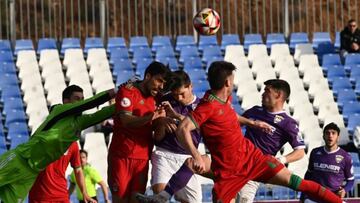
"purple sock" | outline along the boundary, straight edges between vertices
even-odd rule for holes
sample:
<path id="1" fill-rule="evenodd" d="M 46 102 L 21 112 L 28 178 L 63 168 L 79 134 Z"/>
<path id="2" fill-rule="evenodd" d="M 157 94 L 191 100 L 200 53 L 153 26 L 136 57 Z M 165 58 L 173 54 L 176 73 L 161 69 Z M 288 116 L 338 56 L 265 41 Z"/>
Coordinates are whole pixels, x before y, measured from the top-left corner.
<path id="1" fill-rule="evenodd" d="M 189 181 L 193 174 L 193 173 L 187 165 L 183 164 L 180 168 L 171 178 L 167 184 L 164 190 L 172 196 L 179 190 L 185 187 Z"/>

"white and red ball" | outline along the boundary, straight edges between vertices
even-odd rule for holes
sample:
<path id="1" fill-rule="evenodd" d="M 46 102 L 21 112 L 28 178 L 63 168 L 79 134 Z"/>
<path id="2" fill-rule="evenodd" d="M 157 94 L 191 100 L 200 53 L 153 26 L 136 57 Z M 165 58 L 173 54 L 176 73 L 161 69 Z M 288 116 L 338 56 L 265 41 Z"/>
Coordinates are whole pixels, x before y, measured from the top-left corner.
<path id="1" fill-rule="evenodd" d="M 205 8 L 201 10 L 194 16 L 193 21 L 193 25 L 199 34 L 204 35 L 214 35 L 219 30 L 220 26 L 220 17 L 218 13 L 213 9 L 209 8 Z"/>

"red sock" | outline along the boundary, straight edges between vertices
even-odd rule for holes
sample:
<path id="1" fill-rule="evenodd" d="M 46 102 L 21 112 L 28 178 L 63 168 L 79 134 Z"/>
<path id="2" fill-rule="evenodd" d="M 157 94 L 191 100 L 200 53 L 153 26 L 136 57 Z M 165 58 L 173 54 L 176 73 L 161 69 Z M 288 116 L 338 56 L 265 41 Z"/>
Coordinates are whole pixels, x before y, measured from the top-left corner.
<path id="1" fill-rule="evenodd" d="M 342 201 L 340 197 L 336 195 L 332 192 L 319 184 L 313 181 L 303 179 L 298 187 L 298 191 L 304 192 L 307 195 L 312 199 L 324 202 L 333 203 L 342 203 Z"/>

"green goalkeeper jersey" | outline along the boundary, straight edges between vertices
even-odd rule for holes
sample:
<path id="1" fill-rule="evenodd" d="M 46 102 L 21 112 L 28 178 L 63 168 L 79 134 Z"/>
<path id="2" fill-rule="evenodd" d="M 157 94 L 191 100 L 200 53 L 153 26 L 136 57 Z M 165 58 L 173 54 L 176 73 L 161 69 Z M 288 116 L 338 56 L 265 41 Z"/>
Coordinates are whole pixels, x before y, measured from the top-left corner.
<path id="1" fill-rule="evenodd" d="M 81 131 L 110 117 L 115 111 L 115 106 L 113 105 L 104 108 L 92 114 L 82 114 L 83 111 L 93 108 L 109 100 L 110 98 L 107 92 L 102 92 L 88 99 L 74 103 L 72 103 L 55 106 L 49 115 L 46 119 L 35 132 L 28 142 L 20 145 L 16 149 L 16 150 L 20 156 L 27 160 L 29 167 L 36 171 L 40 171 L 45 169 L 47 165 L 60 158 L 67 150 L 73 142 L 79 139 L 78 135 L 79 135 Z"/>

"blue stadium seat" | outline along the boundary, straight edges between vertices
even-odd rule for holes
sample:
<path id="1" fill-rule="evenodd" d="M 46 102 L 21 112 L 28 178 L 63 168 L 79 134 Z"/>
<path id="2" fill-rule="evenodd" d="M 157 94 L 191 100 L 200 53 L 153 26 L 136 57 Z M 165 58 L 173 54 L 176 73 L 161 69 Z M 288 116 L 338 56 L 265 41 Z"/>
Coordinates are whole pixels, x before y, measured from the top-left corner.
<path id="1" fill-rule="evenodd" d="M 316 50 L 319 61 L 323 61 L 322 60 L 323 55 L 328 54 L 335 53 L 335 49 L 333 44 L 330 42 L 322 42 L 318 44 L 317 50 Z"/>
<path id="2" fill-rule="evenodd" d="M 357 97 L 355 91 L 351 89 L 341 89 L 337 91 L 336 95 L 334 95 L 337 99 L 338 106 L 342 109 L 344 104 L 349 102 L 352 101 L 354 102 L 357 101 Z"/>
<path id="3" fill-rule="evenodd" d="M 221 49 L 223 52 L 226 48 L 226 46 L 231 45 L 240 45 L 240 42 L 239 35 L 235 34 L 223 34 L 222 37 L 221 45 Z"/>
<path id="4" fill-rule="evenodd" d="M 14 53 L 15 56 L 17 56 L 18 52 L 22 50 L 34 50 L 34 46 L 33 45 L 32 40 L 28 39 L 18 39 L 20 40 L 16 40 L 15 48 Z"/>
<path id="5" fill-rule="evenodd" d="M 348 65 L 356 64 L 360 64 L 360 54 L 349 54 L 347 56 L 346 54 L 345 62 L 346 67 Z"/>
<path id="6" fill-rule="evenodd" d="M 148 47 L 137 47 L 132 50 L 134 50 L 133 55 L 133 63 L 136 64 L 137 64 L 138 60 L 145 59 L 143 58 L 152 59 L 152 53 L 150 48 Z"/>
<path id="7" fill-rule="evenodd" d="M 350 78 L 344 77 L 334 77 L 332 81 L 328 81 L 331 82 L 330 85 L 335 95 L 336 93 L 337 95 L 337 91 L 343 89 L 352 89 L 352 85 L 349 79 Z"/>
<path id="8" fill-rule="evenodd" d="M 255 199 L 258 200 L 264 200 L 268 199 L 267 190 L 265 185 L 264 184 L 260 184 L 260 186 L 257 191 L 256 194 Z"/>
<path id="9" fill-rule="evenodd" d="M 172 46 L 169 36 L 154 36 L 153 39 L 152 46 L 152 50 L 153 52 L 158 51 L 156 50 L 160 47 L 166 46 L 167 47 L 172 47 Z"/>
<path id="10" fill-rule="evenodd" d="M 334 46 L 336 50 L 339 50 L 340 48 L 340 44 L 341 46 L 340 41 L 340 32 L 336 32 L 335 37 L 335 41 Z"/>
<path id="11" fill-rule="evenodd" d="M 212 58 L 217 57 L 222 57 L 222 55 L 221 48 L 218 46 L 212 46 L 214 47 L 204 49 L 202 59 L 202 61 L 206 63 L 208 61 Z"/>
<path id="12" fill-rule="evenodd" d="M 183 62 L 191 58 L 198 57 L 199 57 L 199 55 L 198 51 L 196 47 L 183 47 L 180 52 L 180 56 L 179 61 L 181 63 L 185 63 Z"/>
<path id="13" fill-rule="evenodd" d="M 212 194 L 213 184 L 203 184 L 201 185 L 202 189 L 202 201 L 205 202 L 212 202 Z"/>
<path id="14" fill-rule="evenodd" d="M 11 123 L 7 128 L 8 128 L 8 138 L 12 136 L 10 135 L 18 134 L 25 135 L 29 136 L 29 129 L 26 123 L 24 122 L 13 122 L 15 123 Z"/>
<path id="15" fill-rule="evenodd" d="M 355 130 L 356 127 L 360 125 L 360 114 L 354 113 L 356 114 L 351 114 L 348 116 L 347 123 L 347 128 L 350 134 L 353 134 Z"/>
<path id="16" fill-rule="evenodd" d="M 293 52 L 295 49 L 296 44 L 310 43 L 309 42 L 309 41 L 307 33 L 301 32 L 296 32 L 298 33 L 294 32 L 296 33 L 291 33 L 290 37 L 290 41 L 289 46 L 291 51 Z"/>
<path id="17" fill-rule="evenodd" d="M 0 155 L 1 155 L 7 151 L 6 143 L 5 138 L 5 136 L 0 133 Z"/>
<path id="18" fill-rule="evenodd" d="M 196 44 L 193 36 L 191 35 L 181 35 L 177 36 L 175 51 L 180 52 L 182 47 L 191 46 L 196 46 Z"/>
<path id="19" fill-rule="evenodd" d="M 205 71 L 206 70 L 207 73 L 208 71 L 208 70 L 211 64 L 216 61 L 222 61 L 225 59 L 223 57 L 219 57 L 215 56 L 211 58 L 207 61 L 206 67 Z"/>
<path id="20" fill-rule="evenodd" d="M 156 58 L 171 57 L 175 57 L 175 54 L 172 46 L 161 46 L 163 47 L 158 47 L 156 51 Z"/>
<path id="21" fill-rule="evenodd" d="M 60 54 L 63 55 L 64 55 L 66 49 L 80 49 L 81 47 L 80 43 L 80 39 L 78 38 L 63 38 L 61 46 L 61 49 Z"/>
<path id="22" fill-rule="evenodd" d="M 17 98 L 21 99 L 21 91 L 18 85 L 6 85 L 1 91 L 1 101 L 4 102 L 10 102 L 12 98 Z"/>
<path id="23" fill-rule="evenodd" d="M 260 34 L 245 34 L 244 39 L 244 49 L 247 54 L 250 45 L 255 44 L 263 44 L 263 42 L 262 38 Z"/>
<path id="24" fill-rule="evenodd" d="M 192 82 L 193 81 L 206 81 L 207 77 L 206 79 L 206 72 L 202 69 L 189 69 L 191 70 L 186 70 Z"/>
<path id="25" fill-rule="evenodd" d="M 322 66 L 337 65 L 342 65 L 341 61 L 340 56 L 339 54 L 334 54 L 330 53 L 332 54 L 324 54 L 322 60 Z"/>
<path id="26" fill-rule="evenodd" d="M 357 95 L 360 96 L 360 82 L 356 82 L 355 85 L 355 86 L 354 90 Z M 360 77 L 359 76 L 359 80 L 356 81 L 360 81 Z"/>
<path id="27" fill-rule="evenodd" d="M 3 113 L 6 114 L 11 111 L 14 110 L 24 110 L 24 105 L 22 101 L 21 97 L 3 97 Z"/>
<path id="28" fill-rule="evenodd" d="M 17 147 L 17 146 L 26 142 L 29 140 L 29 136 L 21 134 L 15 133 L 17 134 L 9 135 L 11 136 L 11 140 L 10 149 L 13 149 Z"/>
<path id="29" fill-rule="evenodd" d="M 13 73 L 7 73 L 3 74 L 0 74 L 0 91 L 1 91 L 7 86 L 18 85 L 19 82 L 18 81 L 17 75 Z"/>
<path id="30" fill-rule="evenodd" d="M 287 200 L 289 198 L 288 195 L 288 188 L 283 187 L 279 186 L 273 186 L 272 190 L 273 200 Z"/>
<path id="31" fill-rule="evenodd" d="M 143 78 L 145 69 L 153 62 L 153 59 L 147 58 L 142 58 L 137 61 L 136 68 L 136 74 L 140 76 L 142 77 L 140 78 Z"/>
<path id="32" fill-rule="evenodd" d="M 131 59 L 123 59 L 122 58 L 114 60 L 112 66 L 113 70 L 113 74 L 114 72 L 116 76 L 120 71 L 133 71 L 133 69 L 134 69 L 131 61 L 129 60 Z"/>
<path id="33" fill-rule="evenodd" d="M 329 82 L 332 83 L 334 79 L 335 77 L 335 79 L 339 77 L 346 77 L 346 72 L 343 66 L 333 65 L 327 67 L 326 75 Z"/>
<path id="34" fill-rule="evenodd" d="M 327 32 L 314 32 L 313 35 L 312 45 L 315 51 L 317 50 L 319 44 L 322 43 L 331 43 L 332 45 L 331 37 L 330 39 L 330 34 Z"/>
<path id="35" fill-rule="evenodd" d="M 26 116 L 23 110 L 18 110 L 14 109 L 6 113 L 5 118 L 5 127 L 8 127 L 11 123 L 18 122 L 26 122 Z"/>
<path id="36" fill-rule="evenodd" d="M 350 81 L 354 83 L 359 80 L 356 80 L 360 78 L 360 64 L 358 65 L 352 65 L 348 66 L 348 67 L 350 71 Z"/>
<path id="37" fill-rule="evenodd" d="M 164 65 L 168 65 L 171 70 L 174 71 L 178 70 L 179 68 L 177 60 L 175 57 L 157 57 L 156 60 L 157 61 L 164 64 Z"/>
<path id="38" fill-rule="evenodd" d="M 14 63 L 14 59 L 11 51 L 0 51 L 0 62 Z"/>
<path id="39" fill-rule="evenodd" d="M 204 49 L 209 47 L 210 46 L 218 46 L 217 38 L 216 35 L 207 36 L 201 35 L 200 35 L 199 39 L 198 50 L 201 52 L 203 52 Z"/>
<path id="40" fill-rule="evenodd" d="M 135 36 L 130 38 L 130 45 L 129 50 L 132 54 L 134 52 L 134 48 L 139 47 L 145 47 L 149 48 L 149 45 L 146 37 L 144 36 Z"/>
<path id="41" fill-rule="evenodd" d="M 16 70 L 15 65 L 13 62 L 8 63 L 10 62 L 0 62 L 0 74 L 7 74 L 5 73 L 12 74 L 16 74 Z"/>
<path id="42" fill-rule="evenodd" d="M 42 38 L 40 39 L 39 39 L 38 43 L 37 54 L 40 54 L 42 50 L 51 49 L 56 49 L 56 50 L 58 49 L 57 46 L 56 40 L 53 38 Z"/>
<path id="43" fill-rule="evenodd" d="M 7 40 L 1 39 L 0 42 L 0 51 L 12 51 L 11 45 L 9 40 Z"/>
<path id="44" fill-rule="evenodd" d="M 202 63 L 201 58 L 197 57 L 193 57 L 195 58 L 192 58 L 188 60 L 184 61 L 184 67 L 183 65 L 184 70 L 197 69 L 203 69 L 203 67 Z"/>
<path id="45" fill-rule="evenodd" d="M 123 83 L 130 79 L 131 78 L 135 76 L 134 72 L 133 71 L 129 71 L 123 70 L 124 71 L 120 71 L 117 75 L 116 82 L 116 86 L 118 86 Z"/>
<path id="46" fill-rule="evenodd" d="M 267 33 L 266 41 L 266 45 L 268 50 L 272 49 L 271 48 L 271 45 L 274 44 L 281 44 L 286 43 L 284 34 L 280 33 L 269 33 L 268 35 Z"/>
<path id="47" fill-rule="evenodd" d="M 86 38 L 85 41 L 84 52 L 86 56 L 87 54 L 89 49 L 96 48 L 104 48 L 104 44 L 101 38 L 99 37 L 89 37 L 91 38 Z"/>
<path id="48" fill-rule="evenodd" d="M 343 105 L 342 114 L 345 121 L 348 121 L 349 116 L 353 114 L 360 114 L 360 103 L 356 101 L 354 102 L 355 101 L 351 101 L 349 102 L 348 102 Z"/>
<path id="49" fill-rule="evenodd" d="M 114 61 L 121 59 L 129 59 L 129 56 L 127 48 L 126 47 L 124 48 L 116 48 L 112 49 L 111 53 L 110 51 L 110 57 L 109 62 L 112 66 L 114 63 Z"/>
<path id="50" fill-rule="evenodd" d="M 124 48 L 128 47 L 126 45 L 125 39 L 122 37 L 110 37 L 109 39 L 108 37 L 107 48 L 107 52 L 108 54 L 111 53 L 112 49 L 120 48 Z"/>
<path id="51" fill-rule="evenodd" d="M 197 80 L 193 81 L 192 79 L 193 89 L 193 91 L 196 92 L 201 92 L 203 93 L 210 89 L 209 83 L 207 81 L 201 80 Z"/>

